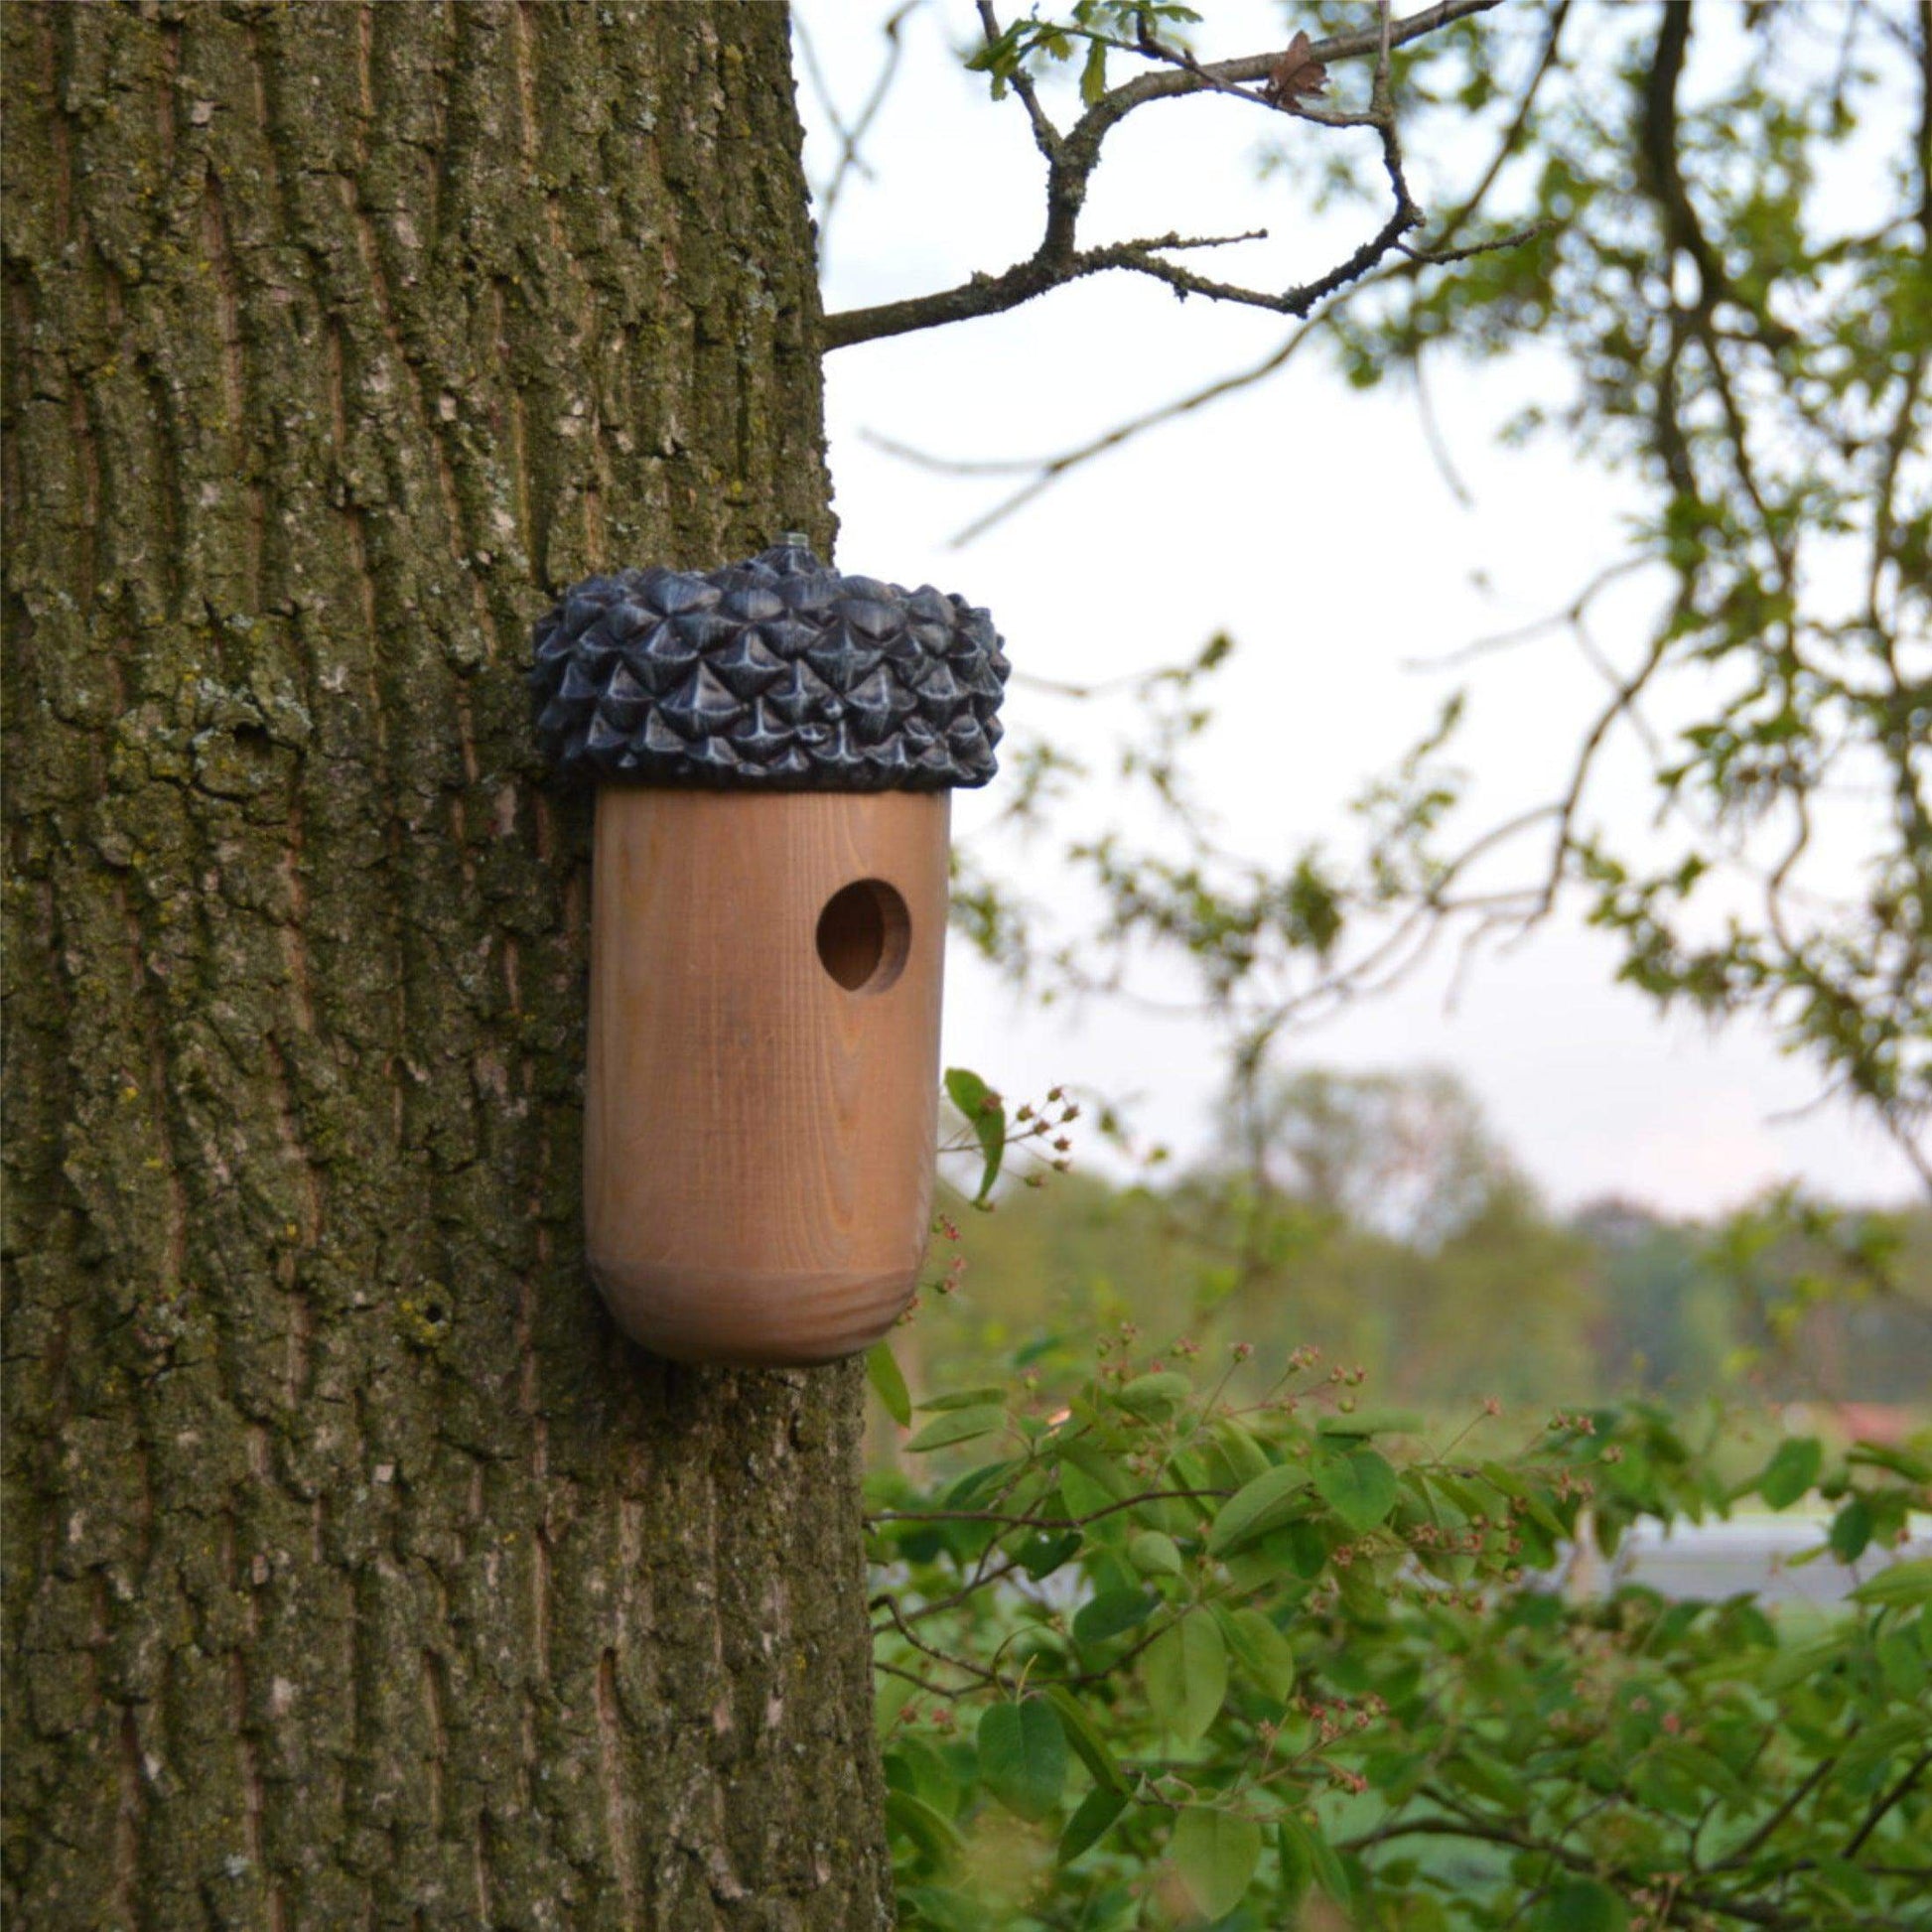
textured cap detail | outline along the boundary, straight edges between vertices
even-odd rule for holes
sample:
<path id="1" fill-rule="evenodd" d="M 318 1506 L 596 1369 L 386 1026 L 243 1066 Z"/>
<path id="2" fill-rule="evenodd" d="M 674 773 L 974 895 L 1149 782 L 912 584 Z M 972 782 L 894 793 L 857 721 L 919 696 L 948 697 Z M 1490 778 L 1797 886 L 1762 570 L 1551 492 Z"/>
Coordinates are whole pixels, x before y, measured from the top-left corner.
<path id="1" fill-rule="evenodd" d="M 766 552 L 721 570 L 623 570 L 575 584 L 536 622 L 529 680 L 542 752 L 565 776 L 803 792 L 928 791 L 982 784 L 993 775 L 1007 661 L 990 615 L 926 585 L 912 592 L 872 578 L 843 578 L 788 536 Z"/>
<path id="2" fill-rule="evenodd" d="M 795 790 L 939 789 L 982 785 L 995 774 L 999 704 L 1010 667 L 989 613 L 924 585 L 914 592 L 870 578 L 840 576 L 798 541 L 786 538 L 755 558 L 705 574 L 651 568 L 593 577 L 571 588 L 534 626 L 530 682 L 540 747 L 562 773 L 591 780 Z"/>

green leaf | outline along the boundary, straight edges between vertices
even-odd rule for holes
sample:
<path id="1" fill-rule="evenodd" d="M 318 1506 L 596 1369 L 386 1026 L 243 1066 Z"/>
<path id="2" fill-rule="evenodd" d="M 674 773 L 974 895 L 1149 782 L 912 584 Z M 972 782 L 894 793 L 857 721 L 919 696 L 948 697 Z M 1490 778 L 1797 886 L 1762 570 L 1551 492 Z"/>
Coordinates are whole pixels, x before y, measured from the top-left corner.
<path id="1" fill-rule="evenodd" d="M 1083 1605 L 1073 1618 L 1072 1632 L 1078 1643 L 1089 1644 L 1103 1642 L 1137 1625 L 1146 1619 L 1158 1605 L 1159 1598 L 1144 1590 L 1122 1588 L 1102 1591 Z"/>
<path id="2" fill-rule="evenodd" d="M 964 63 L 968 70 L 991 71 L 1011 63 L 1014 58 L 1020 32 L 1020 24 L 1016 23 L 975 51 Z"/>
<path id="3" fill-rule="evenodd" d="M 1561 1539 L 1566 1533 L 1564 1527 L 1537 1489 L 1503 1465 L 1494 1461 L 1485 1461 L 1479 1465 L 1483 1477 L 1503 1495 L 1522 1504 L 1528 1515 L 1554 1538 Z"/>
<path id="4" fill-rule="evenodd" d="M 1850 1594 L 1859 1602 L 1883 1606 L 1913 1605 L 1932 1602 L 1932 1558 L 1896 1562 L 1856 1587 Z"/>
<path id="5" fill-rule="evenodd" d="M 890 1788 L 908 1791 L 950 1818 L 957 1812 L 960 1793 L 960 1779 L 935 1744 L 919 1736 L 900 1734 L 883 1755 L 883 1768 Z"/>
<path id="6" fill-rule="evenodd" d="M 1294 1511 L 1296 1494 L 1310 1483 L 1309 1470 L 1301 1465 L 1279 1465 L 1245 1483 L 1217 1512 L 1206 1542 L 1210 1555 L 1223 1556 L 1279 1526 Z"/>
<path id="7" fill-rule="evenodd" d="M 964 1408 L 983 1406 L 990 1404 L 1004 1406 L 1009 1392 L 1004 1386 L 984 1386 L 975 1388 L 939 1394 L 921 1401 L 915 1407 L 924 1413 L 945 1413 Z"/>
<path id="8" fill-rule="evenodd" d="M 908 1923 L 916 1924 L 926 1932 L 1000 1932 L 978 1894 L 953 1888 L 928 1885 L 914 1885 L 903 1888 L 897 1902 L 906 1911 Z"/>
<path id="9" fill-rule="evenodd" d="M 1149 1530 L 1135 1535 L 1127 1546 L 1128 1558 L 1138 1572 L 1146 1576 L 1163 1575 L 1179 1578 L 1183 1573 L 1183 1565 L 1177 1546 L 1173 1538 L 1159 1531 Z"/>
<path id="10" fill-rule="evenodd" d="M 901 1427 L 909 1427 L 912 1412 L 908 1392 L 901 1372 L 889 1344 L 883 1341 L 871 1347 L 866 1356 L 867 1371 L 872 1386 L 890 1415 Z"/>
<path id="11" fill-rule="evenodd" d="M 1238 1485 L 1268 1472 L 1271 1466 L 1266 1453 L 1252 1435 L 1242 1425 L 1223 1419 L 1212 1425 L 1212 1438 L 1223 1453 Z"/>
<path id="12" fill-rule="evenodd" d="M 1894 1697 L 1902 1701 L 1914 1701 L 1923 1695 L 1932 1679 L 1925 1657 L 1907 1627 L 1895 1627 L 1877 1640 L 1875 1651 L 1886 1686 Z M 1927 1595 L 1932 1598 L 1932 1585 L 1927 1585 Z"/>
<path id="13" fill-rule="evenodd" d="M 1782 1510 L 1797 1502 L 1813 1488 L 1822 1467 L 1823 1447 L 1815 1437 L 1791 1438 L 1781 1443 L 1753 1486 L 1764 1501 L 1776 1510 Z"/>
<path id="14" fill-rule="evenodd" d="M 1815 1681 L 1841 1661 L 1849 1652 L 1846 1636 L 1834 1634 L 1809 1639 L 1777 1653 L 1758 1670 L 1756 1679 L 1764 1689 L 1775 1694 L 1799 1684 Z"/>
<path id="15" fill-rule="evenodd" d="M 1185 1744 L 1199 1740 L 1221 1708 L 1227 1691 L 1227 1648 L 1217 1623 L 1210 1615 L 1186 1614 L 1156 1637 L 1145 1654 L 1145 1672 L 1150 1706 L 1165 1727 Z"/>
<path id="16" fill-rule="evenodd" d="M 1853 1861 L 1829 1855 L 1816 1861 L 1813 1868 L 1816 1876 L 1837 1898 L 1854 1907 L 1869 1907 L 1876 1894 L 1871 1878 Z"/>
<path id="17" fill-rule="evenodd" d="M 1124 1793 L 1128 1790 L 1128 1780 L 1090 1717 L 1074 1695 L 1063 1686 L 1049 1684 L 1042 1693 L 1059 1715 L 1068 1740 L 1097 1785 L 1103 1785 Z"/>
<path id="18" fill-rule="evenodd" d="M 1218 1919 L 1233 1910 L 1245 1896 L 1259 1861 L 1262 1837 L 1258 1822 L 1220 1810 L 1197 1806 L 1182 1811 L 1173 1833 L 1171 1850 L 1177 1870 L 1197 1910 L 1208 1919 Z"/>
<path id="19" fill-rule="evenodd" d="M 1090 1446 L 1083 1444 L 1062 1452 L 1058 1473 L 1060 1489 L 1071 1517 L 1081 1519 L 1091 1517 L 1134 1494 L 1133 1484 L 1124 1470 Z"/>
<path id="20" fill-rule="evenodd" d="M 1350 1618 L 1363 1625 L 1380 1626 L 1386 1621 L 1390 1608 L 1388 1591 L 1371 1563 L 1357 1563 L 1350 1566 L 1336 1566 L 1330 1573 L 1342 1607 Z"/>
<path id="21" fill-rule="evenodd" d="M 1136 1377 L 1120 1388 L 1114 1398 L 1117 1405 L 1135 1415 L 1159 1419 L 1169 1415 L 1188 1397 L 1191 1387 L 1185 1377 L 1172 1370 Z"/>
<path id="22" fill-rule="evenodd" d="M 875 1727 L 882 1739 L 891 1732 L 901 1709 L 906 1704 L 917 1687 L 906 1678 L 882 1674 L 875 1679 Z"/>
<path id="23" fill-rule="evenodd" d="M 1055 1534 L 1039 1533 L 1029 1539 L 1018 1552 L 1020 1564 L 1034 1580 L 1037 1581 L 1057 1571 L 1081 1549 L 1083 1540 L 1078 1530 Z"/>
<path id="24" fill-rule="evenodd" d="M 947 1068 L 943 1079 L 946 1093 L 968 1124 L 980 1146 L 982 1158 L 982 1177 L 974 1198 L 977 1205 L 986 1203 L 1000 1174 L 1008 1135 L 1004 1104 L 977 1074 L 965 1068 Z"/>
<path id="25" fill-rule="evenodd" d="M 1857 1790 L 1875 1779 L 1889 1762 L 1907 1753 L 1917 1755 L 1927 1742 L 1925 1721 L 1922 1712 L 1900 1712 L 1862 1731 L 1848 1743 L 1841 1760 L 1847 1788 Z"/>
<path id="26" fill-rule="evenodd" d="M 1862 1555 L 1871 1538 L 1873 1527 L 1870 1506 L 1863 1495 L 1856 1494 L 1839 1510 L 1832 1523 L 1829 1536 L 1830 1548 L 1842 1563 L 1851 1564 Z"/>
<path id="27" fill-rule="evenodd" d="M 1289 1909 L 1287 1924 L 1301 1923 L 1296 1907 L 1313 1879 L 1313 1865 L 1306 1835 L 1296 1820 L 1283 1820 L 1277 1834 L 1277 1845 L 1280 1862 L 1282 1890 Z"/>
<path id="28" fill-rule="evenodd" d="M 1284 1870 L 1309 1871 L 1331 1900 L 1346 1910 L 1352 1903 L 1352 1893 L 1344 1866 L 1318 1827 L 1289 1814 L 1280 1821 L 1279 1835 Z"/>
<path id="29" fill-rule="evenodd" d="M 1126 1807 L 1129 1799 L 1124 1791 L 1101 1785 L 1091 1790 L 1072 1814 L 1060 1839 L 1057 1856 L 1058 1863 L 1071 1863 L 1101 1839 Z"/>
<path id="30" fill-rule="evenodd" d="M 993 1795 L 1022 1818 L 1035 1823 L 1051 1812 L 1057 1804 L 1067 1771 L 1068 1752 L 1065 1734 L 1055 1709 L 1043 1699 L 1031 1698 L 1023 1702 L 995 1704 L 983 1714 L 977 1732 L 980 1779 Z"/>
<path id="31" fill-rule="evenodd" d="M 1445 1767 L 1447 1776 L 1458 1786 L 1497 1805 L 1514 1816 L 1526 1816 L 1533 1807 L 1529 1790 L 1504 1766 L 1492 1757 L 1465 1745 Z"/>
<path id="32" fill-rule="evenodd" d="M 901 1790 L 888 1790 L 885 1809 L 889 1830 L 903 1838 L 925 1857 L 941 1866 L 951 1863 L 965 1848 L 959 1834 L 950 1820 L 917 1796 Z"/>
<path id="33" fill-rule="evenodd" d="M 1106 90 L 1106 45 L 1098 39 L 1091 43 L 1081 73 L 1080 93 L 1083 103 L 1091 105 L 1100 100 Z"/>
<path id="34" fill-rule="evenodd" d="M 1413 1472 L 1453 1506 L 1465 1520 L 1489 1513 L 1489 1506 L 1472 1485 L 1444 1468 L 1418 1466 Z"/>
<path id="35" fill-rule="evenodd" d="M 1345 1414 L 1335 1414 L 1321 1418 L 1317 1424 L 1317 1435 L 1327 1438 L 1349 1437 L 1363 1439 L 1379 1435 L 1420 1436 L 1426 1432 L 1426 1419 L 1416 1410 L 1386 1408 L 1371 1408 Z"/>
<path id="36" fill-rule="evenodd" d="M 1222 1629 L 1237 1664 L 1262 1691 L 1279 1703 L 1285 1703 L 1293 1691 L 1297 1676 L 1295 1655 L 1287 1639 L 1259 1608 L 1246 1607 L 1222 1614 Z"/>
<path id="37" fill-rule="evenodd" d="M 1749 1792 L 1729 1766 L 1714 1752 L 1682 1739 L 1661 1742 L 1654 1748 L 1657 1761 L 1697 1790 L 1700 1795 L 1716 1792 L 1734 1806 L 1748 1806 Z"/>
<path id="38" fill-rule="evenodd" d="M 1004 1457 L 969 1469 L 944 1487 L 941 1493 L 942 1506 L 951 1511 L 978 1508 L 990 1501 L 994 1494 L 1013 1472 L 1025 1463 L 1026 1457 Z"/>
<path id="39" fill-rule="evenodd" d="M 1932 1457 L 1917 1454 L 1902 1447 L 1863 1442 L 1859 1442 L 1847 1453 L 1847 1462 L 1884 1468 L 1914 1483 L 1932 1483 Z"/>
<path id="40" fill-rule="evenodd" d="M 1630 1920 L 1624 1902 L 1607 1886 L 1596 1879 L 1574 1877 L 1559 1882 L 1543 1901 L 1532 1923 L 1541 1932 L 1625 1932 Z"/>
<path id="41" fill-rule="evenodd" d="M 903 1445 L 906 1452 L 921 1453 L 969 1441 L 988 1434 L 1002 1426 L 1005 1420 L 1004 1408 L 988 1406 L 945 1413 L 921 1430 Z"/>
<path id="42" fill-rule="evenodd" d="M 1372 1449 L 1358 1449 L 1342 1456 L 1325 1456 L 1315 1469 L 1313 1480 L 1315 1489 L 1350 1529 L 1361 1535 L 1383 1522 L 1394 1507 L 1399 1493 L 1395 1470 L 1379 1452 Z"/>

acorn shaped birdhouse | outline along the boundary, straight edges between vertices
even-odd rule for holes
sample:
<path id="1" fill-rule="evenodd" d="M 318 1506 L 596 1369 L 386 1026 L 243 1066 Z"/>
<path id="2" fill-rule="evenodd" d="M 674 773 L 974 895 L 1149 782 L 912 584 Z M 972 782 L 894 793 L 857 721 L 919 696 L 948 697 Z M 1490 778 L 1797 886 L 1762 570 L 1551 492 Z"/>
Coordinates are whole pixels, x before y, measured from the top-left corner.
<path id="1" fill-rule="evenodd" d="M 867 1348 L 893 1324 L 915 1289 L 931 1222 L 951 789 L 991 778 L 1007 663 L 989 615 L 952 596 L 837 574 L 789 532 L 758 557 L 710 573 L 629 569 L 579 583 L 535 626 L 532 678 L 541 746 L 563 775 L 596 783 L 584 1208 L 589 1269 L 621 1329 L 649 1350 L 679 1360 L 750 1365 L 819 1364 Z"/>

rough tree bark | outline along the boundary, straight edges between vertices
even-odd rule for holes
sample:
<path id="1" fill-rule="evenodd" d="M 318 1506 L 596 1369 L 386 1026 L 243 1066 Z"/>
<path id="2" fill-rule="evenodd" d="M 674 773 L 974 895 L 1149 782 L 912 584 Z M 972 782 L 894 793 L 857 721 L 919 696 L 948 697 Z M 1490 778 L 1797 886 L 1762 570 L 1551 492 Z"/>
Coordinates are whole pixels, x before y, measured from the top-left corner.
<path id="1" fill-rule="evenodd" d="M 783 8 L 769 5 L 143 5 L 5 7 L 9 1115 L 5 1909 L 16 1927 L 839 1927 L 888 1924 L 855 1472 L 856 1377 L 675 1372 L 622 1346 L 593 1299 L 578 1246 L 587 817 L 534 769 L 520 672 L 527 624 L 555 587 L 610 561 L 720 561 L 790 525 L 828 537 L 812 267 Z"/>

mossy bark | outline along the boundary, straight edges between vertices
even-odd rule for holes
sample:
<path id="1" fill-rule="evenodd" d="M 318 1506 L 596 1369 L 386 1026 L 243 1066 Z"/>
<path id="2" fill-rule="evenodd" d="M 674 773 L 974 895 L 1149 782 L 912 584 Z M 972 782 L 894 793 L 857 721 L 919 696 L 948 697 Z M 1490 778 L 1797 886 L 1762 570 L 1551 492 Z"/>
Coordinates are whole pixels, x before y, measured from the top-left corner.
<path id="1" fill-rule="evenodd" d="M 716 563 L 788 526 L 827 536 L 812 270 L 782 8 L 768 5 L 178 5 L 5 7 L 8 841 L 6 1920 L 18 1928 L 833 1927 L 888 1923 L 856 1485 L 856 1376 L 679 1372 L 620 1342 L 581 1266 L 579 1187 L 589 812 L 545 790 L 519 680 L 528 622 L 558 585 L 622 560 Z"/>

